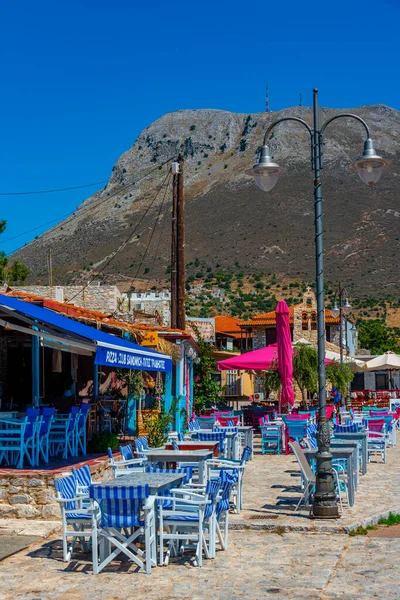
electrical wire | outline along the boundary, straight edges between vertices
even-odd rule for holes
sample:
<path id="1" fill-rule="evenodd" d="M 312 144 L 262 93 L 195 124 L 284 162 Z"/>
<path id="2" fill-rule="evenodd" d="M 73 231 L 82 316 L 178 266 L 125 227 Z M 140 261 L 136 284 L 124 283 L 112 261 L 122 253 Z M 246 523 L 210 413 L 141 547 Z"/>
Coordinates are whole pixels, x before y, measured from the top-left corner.
<path id="1" fill-rule="evenodd" d="M 103 180 L 103 181 L 86 184 L 75 186 L 63 188 L 50 189 L 46 190 L 33 191 L 21 192 L 0 192 L 0 196 L 8 196 L 29 195 L 42 194 L 62 192 L 90 187 L 102 184 L 107 182 L 107 180 Z"/>
<path id="2" fill-rule="evenodd" d="M 154 235 L 155 230 L 157 226 L 161 213 L 165 200 L 168 187 L 170 183 L 170 173 L 167 181 L 164 194 L 154 225 L 149 239 L 146 246 L 144 254 L 143 253 L 142 258 L 132 282 L 130 289 L 131 290 L 138 277 L 138 275 L 143 265 L 146 256 Z"/>
<path id="3" fill-rule="evenodd" d="M 92 282 L 95 278 L 102 274 L 115 258 L 125 247 L 133 237 L 139 227 L 147 215 L 157 198 L 162 188 L 165 184 L 170 175 L 169 171 L 159 187 L 156 194 L 144 213 L 130 234 L 116 250 L 105 264 L 100 271 L 99 271 L 91 278 L 88 281 L 77 293 L 66 301 L 69 303 L 84 291 Z"/>
<path id="4" fill-rule="evenodd" d="M 154 254 L 153 261 L 152 265 L 150 269 L 150 273 L 152 273 L 154 269 L 156 258 L 158 257 L 159 249 L 164 233 L 167 220 L 166 216 L 168 212 L 168 205 L 167 205 L 165 210 L 164 217 L 162 220 L 162 225 L 155 253 Z M 172 197 L 171 195 L 171 199 L 172 201 Z"/>
<path id="5" fill-rule="evenodd" d="M 144 179 L 156 170 L 173 160 L 175 157 L 173 156 L 162 163 L 157 165 L 141 177 L 132 182 L 120 187 L 114 192 L 108 195 L 95 204 L 92 204 L 86 208 L 76 209 L 70 213 L 59 217 L 53 220 L 21 233 L 1 241 L 3 244 L 38 230 L 52 223 L 69 217 L 72 219 L 89 211 L 94 210 L 106 202 L 119 195 L 131 189 L 135 185 Z M 52 233 L 63 226 L 63 221 L 51 229 Z M 13 254 L 25 246 L 21 246 L 13 251 L 8 254 L 9 255 Z M 35 239 L 28 243 L 34 243 L 37 239 Z"/>

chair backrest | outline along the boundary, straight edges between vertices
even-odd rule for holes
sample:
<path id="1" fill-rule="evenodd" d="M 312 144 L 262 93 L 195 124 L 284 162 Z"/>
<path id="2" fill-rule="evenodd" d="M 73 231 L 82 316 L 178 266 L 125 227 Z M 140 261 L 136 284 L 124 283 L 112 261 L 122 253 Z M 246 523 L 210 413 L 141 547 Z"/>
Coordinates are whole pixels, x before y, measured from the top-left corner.
<path id="1" fill-rule="evenodd" d="M 76 497 L 77 487 L 77 482 L 76 478 L 74 474 L 62 478 L 54 479 L 54 483 L 55 489 L 58 494 L 61 498 L 66 500 L 71 499 L 71 502 L 66 502 L 64 505 L 65 510 L 69 511 L 77 508 L 76 501 L 72 499 Z"/>
<path id="2" fill-rule="evenodd" d="M 53 407 L 41 407 L 40 411 L 42 416 L 44 417 L 49 416 L 54 416 L 55 414 L 56 409 Z"/>
<path id="3" fill-rule="evenodd" d="M 175 440 L 172 440 L 171 444 L 173 448 L 173 450 L 178 451 L 179 451 L 179 446 Z"/>
<path id="4" fill-rule="evenodd" d="M 138 527 L 142 524 L 140 512 L 144 502 L 150 495 L 148 485 L 141 486 L 105 485 L 98 484 L 94 485 L 89 486 L 89 496 L 99 504 L 101 513 L 100 521 L 101 527 L 113 527 L 117 528 L 132 527 Z"/>
<path id="5" fill-rule="evenodd" d="M 187 484 L 192 478 L 193 472 L 193 468 L 190 466 L 173 469 L 153 467 L 151 466 L 146 466 L 145 471 L 148 473 L 154 473 L 177 474 L 183 474 L 184 476 L 182 480 L 182 484 Z M 164 496 L 164 491 L 163 494 Z"/>
<path id="6" fill-rule="evenodd" d="M 149 448 L 148 440 L 146 436 L 141 436 L 139 439 L 141 443 L 143 448 L 146 450 L 150 449 Z"/>
<path id="7" fill-rule="evenodd" d="M 88 415 L 90 408 L 90 404 L 88 403 L 82 403 L 80 407 L 79 415 L 77 424 L 78 430 L 82 430 L 86 425 L 86 420 L 87 422 Z"/>
<path id="8" fill-rule="evenodd" d="M 92 484 L 92 480 L 91 473 L 89 465 L 85 465 L 80 468 L 77 469 L 73 468 L 73 472 L 76 478 L 78 484 L 82 486 L 87 487 Z"/>
<path id="9" fill-rule="evenodd" d="M 127 445 L 119 447 L 120 453 L 123 461 L 124 460 L 131 460 L 134 458 L 132 446 L 128 443 Z M 135 440 L 135 446 L 137 441 L 138 440 Z"/>
<path id="10" fill-rule="evenodd" d="M 295 414 L 285 415 L 282 417 L 284 421 L 306 421 L 312 416 L 308 413 L 307 415 L 299 414 Z"/>
<path id="11" fill-rule="evenodd" d="M 234 426 L 225 426 L 223 427 L 214 427 L 212 430 L 212 432 L 217 432 L 234 433 L 238 433 L 238 428 Z"/>
<path id="12" fill-rule="evenodd" d="M 24 433 L 24 438 L 27 439 L 37 435 L 37 432 L 40 431 L 42 423 L 42 416 L 40 416 L 40 411 L 35 409 L 26 409 L 29 410 L 35 410 L 35 413 L 27 416 L 28 419 Z"/>
<path id="13" fill-rule="evenodd" d="M 223 452 L 224 448 L 224 442 L 226 438 L 226 431 L 220 432 L 214 432 L 214 431 L 209 433 L 207 432 L 198 432 L 192 437 L 200 441 L 218 441 L 219 443 L 219 452 Z"/>
<path id="14" fill-rule="evenodd" d="M 241 460 L 242 461 L 240 461 L 242 465 L 248 462 L 251 456 L 252 452 L 251 448 L 249 446 L 245 446 L 242 453 Z"/>
<path id="15" fill-rule="evenodd" d="M 345 425 L 340 425 L 334 424 L 334 433 L 356 433 L 362 430 L 362 428 L 359 423 L 349 423 Z"/>
<path id="16" fill-rule="evenodd" d="M 221 417 L 218 418 L 219 423 L 223 426 L 236 426 L 237 425 L 239 421 L 239 417 L 233 417 L 226 418 L 221 416 Z M 233 424 L 231 425 L 230 425 L 230 421 Z"/>
<path id="17" fill-rule="evenodd" d="M 178 435 L 178 440 L 182 442 L 185 440 L 184 434 L 181 432 L 179 432 Z"/>
<path id="18" fill-rule="evenodd" d="M 289 437 L 302 439 L 306 434 L 306 429 L 307 421 L 288 421 L 287 420 L 286 425 L 288 429 Z"/>
<path id="19" fill-rule="evenodd" d="M 3 441 L 6 447 L 7 448 L 16 447 L 21 445 L 25 437 L 25 432 L 28 425 L 28 416 L 23 419 L 14 420 L 8 418 L 0 419 L 0 446 L 2 446 Z"/>
<path id="20" fill-rule="evenodd" d="M 53 419 L 54 419 L 54 412 L 51 414 L 42 414 L 42 421 L 41 423 L 39 435 L 43 436 L 47 435 L 50 431 Z M 54 409 L 49 409 L 52 410 L 56 410 Z"/>
<path id="21" fill-rule="evenodd" d="M 109 446 L 107 450 L 108 458 L 109 456 L 110 461 L 114 462 L 114 459 L 112 450 Z"/>
<path id="22" fill-rule="evenodd" d="M 206 518 L 210 517 L 213 513 L 216 507 L 217 498 L 222 482 L 220 478 L 214 479 L 209 479 L 207 483 L 205 492 L 207 500 L 211 501 L 211 503 L 206 505 L 204 513 L 204 517 Z"/>
<path id="23" fill-rule="evenodd" d="M 30 418 L 30 419 L 33 418 L 33 419 L 40 415 L 40 409 L 32 408 L 26 408 L 26 416 Z"/>
<path id="24" fill-rule="evenodd" d="M 306 426 L 306 436 L 312 448 L 317 448 L 318 446 L 317 440 L 316 437 L 316 430 L 310 426 Z"/>
<path id="25" fill-rule="evenodd" d="M 229 510 L 229 504 L 230 496 L 232 489 L 238 480 L 238 473 L 237 469 L 234 469 L 233 472 L 229 473 L 221 469 L 219 476 L 221 480 L 218 499 L 216 507 L 216 514 L 219 515 L 223 512 Z"/>
<path id="26" fill-rule="evenodd" d="M 380 433 L 384 430 L 385 426 L 385 420 L 383 419 L 368 419 L 367 423 L 369 432 L 373 432 L 376 433 Z"/>
<path id="27" fill-rule="evenodd" d="M 188 424 L 188 430 L 191 432 L 195 431 L 201 428 L 198 422 L 196 421 L 190 421 Z"/>
<path id="28" fill-rule="evenodd" d="M 330 419 L 333 417 L 334 410 L 335 412 L 335 407 L 333 406 L 327 406 L 326 409 L 326 416 L 329 420 Z"/>
<path id="29" fill-rule="evenodd" d="M 315 477 L 300 445 L 296 442 L 289 442 L 289 446 L 292 450 L 297 460 L 304 478 L 305 478 L 307 482 L 315 480 Z"/>

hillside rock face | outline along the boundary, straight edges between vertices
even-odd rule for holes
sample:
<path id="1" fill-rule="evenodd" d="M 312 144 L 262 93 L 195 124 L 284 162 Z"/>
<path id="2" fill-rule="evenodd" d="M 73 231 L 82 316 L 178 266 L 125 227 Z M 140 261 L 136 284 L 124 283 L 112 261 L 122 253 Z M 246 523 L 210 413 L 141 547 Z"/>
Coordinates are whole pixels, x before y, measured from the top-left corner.
<path id="1" fill-rule="evenodd" d="M 185 156 L 185 184 L 187 235 L 187 262 L 199 259 L 211 267 L 233 268 L 238 262 L 242 271 L 282 274 L 292 278 L 314 280 L 314 252 L 313 179 L 310 167 L 310 150 L 307 130 L 292 122 L 280 124 L 273 132 L 271 147 L 275 160 L 286 169 L 271 193 L 263 193 L 243 172 L 256 162 L 264 131 L 274 120 L 284 116 L 299 116 L 311 124 L 312 109 L 295 107 L 274 113 L 237 114 L 219 110 L 184 110 L 166 114 L 143 131 L 130 149 L 120 157 L 105 188 L 84 201 L 74 215 L 13 255 L 28 264 L 31 271 L 29 281 L 38 283 L 47 281 L 46 258 L 50 246 L 52 250 L 55 284 L 73 283 L 95 275 L 104 282 L 133 281 L 146 271 L 151 278 L 164 279 L 169 262 L 171 187 L 165 188 L 169 169 L 167 161 L 181 153 Z M 347 165 L 362 152 L 365 133 L 362 125 L 351 119 L 337 119 L 326 129 L 322 177 L 324 205 L 325 278 L 333 282 L 343 281 L 354 293 L 361 295 L 399 295 L 400 200 L 399 177 L 400 122 L 398 111 L 382 105 L 347 110 L 365 119 L 370 127 L 377 151 L 393 163 L 375 187 L 367 187 Z M 321 123 L 336 114 L 336 110 L 321 109 Z M 128 242 L 107 267 L 107 262 L 119 246 L 130 237 Z M 149 243 L 155 220 L 158 224 Z"/>

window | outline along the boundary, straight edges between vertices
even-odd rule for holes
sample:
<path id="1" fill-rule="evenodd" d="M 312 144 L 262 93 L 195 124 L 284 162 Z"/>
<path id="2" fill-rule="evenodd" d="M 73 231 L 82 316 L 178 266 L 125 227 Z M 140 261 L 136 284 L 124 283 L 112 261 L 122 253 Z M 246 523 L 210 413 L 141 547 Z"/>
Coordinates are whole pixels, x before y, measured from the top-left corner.
<path id="1" fill-rule="evenodd" d="M 238 371 L 236 370 L 228 370 L 226 374 L 226 389 L 225 394 L 228 396 L 235 396 L 239 395 L 239 386 Z"/>
<path id="2" fill-rule="evenodd" d="M 389 389 L 389 385 L 388 374 L 386 373 L 376 373 L 376 390 L 387 390 Z"/>
<path id="3" fill-rule="evenodd" d="M 351 389 L 352 391 L 356 391 L 360 390 L 361 391 L 365 389 L 365 378 L 364 373 L 360 372 L 358 372 L 354 374 L 354 378 L 351 384 Z"/>
<path id="4" fill-rule="evenodd" d="M 327 326 L 326 329 L 326 340 L 327 342 L 331 342 L 332 341 L 331 336 L 331 328 Z"/>
<path id="5" fill-rule="evenodd" d="M 317 330 L 317 324 L 316 313 L 314 312 L 312 313 L 311 314 L 311 330 Z"/>
<path id="6" fill-rule="evenodd" d="M 271 344 L 276 343 L 277 339 L 276 332 L 276 328 L 269 328 L 265 330 L 265 336 L 266 346 L 270 345 Z"/>
<path id="7" fill-rule="evenodd" d="M 304 331 L 308 331 L 309 327 L 308 320 L 308 314 L 307 312 L 303 312 L 302 315 L 302 330 Z"/>

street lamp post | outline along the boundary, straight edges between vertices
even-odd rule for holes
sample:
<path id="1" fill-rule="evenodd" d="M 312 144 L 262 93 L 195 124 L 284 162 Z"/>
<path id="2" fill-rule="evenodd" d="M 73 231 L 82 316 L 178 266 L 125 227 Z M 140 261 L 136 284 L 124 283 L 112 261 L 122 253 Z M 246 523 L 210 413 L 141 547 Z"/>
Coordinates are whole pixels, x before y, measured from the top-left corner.
<path id="1" fill-rule="evenodd" d="M 364 144 L 364 153 L 352 163 L 351 167 L 357 171 L 361 179 L 369 185 L 375 184 L 379 179 L 384 169 L 390 163 L 376 154 L 368 125 L 357 115 L 343 113 L 328 119 L 320 129 L 319 123 L 318 90 L 313 89 L 313 129 L 304 120 L 294 117 L 286 117 L 279 119 L 270 125 L 266 132 L 258 164 L 245 173 L 253 176 L 258 186 L 265 191 L 270 191 L 275 185 L 283 169 L 272 160 L 268 145 L 269 134 L 280 123 L 286 121 L 293 121 L 299 123 L 306 128 L 310 136 L 311 152 L 311 166 L 314 173 L 315 250 L 316 266 L 317 325 L 318 341 L 318 373 L 319 395 L 319 416 L 317 438 L 318 445 L 317 462 L 316 491 L 314 495 L 313 514 L 314 518 L 335 518 L 339 516 L 332 469 L 332 456 L 330 452 L 330 428 L 326 413 L 325 333 L 324 291 L 323 256 L 322 195 L 320 173 L 322 166 L 322 157 L 323 137 L 327 126 L 333 121 L 339 118 L 353 118 L 362 124 L 365 129 L 367 138 Z"/>
<path id="2" fill-rule="evenodd" d="M 343 287 L 341 283 L 339 283 L 339 289 L 337 295 L 339 302 L 339 304 L 335 297 L 333 308 L 331 310 L 333 317 L 339 317 L 339 332 L 340 338 L 339 342 L 340 354 L 340 363 L 343 363 L 343 316 L 348 316 L 352 307 L 349 301 L 346 290 Z M 347 355 L 347 321 L 345 324 L 345 343 L 346 357 Z"/>

